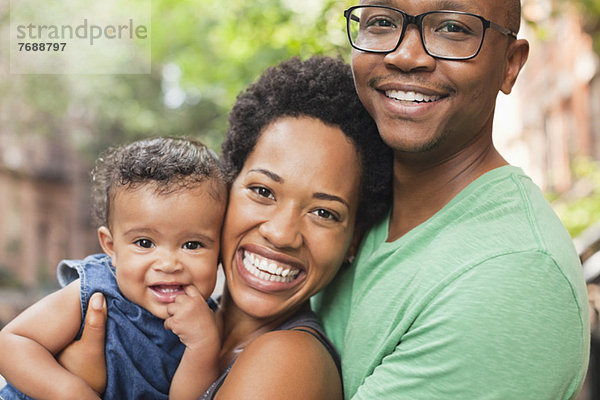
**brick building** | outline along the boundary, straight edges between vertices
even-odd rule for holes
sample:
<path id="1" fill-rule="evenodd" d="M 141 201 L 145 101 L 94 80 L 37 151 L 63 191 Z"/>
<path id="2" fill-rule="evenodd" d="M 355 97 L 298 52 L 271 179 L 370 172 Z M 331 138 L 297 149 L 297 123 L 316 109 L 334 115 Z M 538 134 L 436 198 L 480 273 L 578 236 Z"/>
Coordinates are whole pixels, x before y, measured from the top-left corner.
<path id="1" fill-rule="evenodd" d="M 0 291 L 0 324 L 11 318 L 13 313 L 41 295 L 57 286 L 55 275 L 56 264 L 62 259 L 82 257 L 91 252 L 98 250 L 94 228 L 90 226 L 89 207 L 89 166 L 82 162 L 70 144 L 59 135 L 30 135 L 2 132 L 0 127 Z"/>

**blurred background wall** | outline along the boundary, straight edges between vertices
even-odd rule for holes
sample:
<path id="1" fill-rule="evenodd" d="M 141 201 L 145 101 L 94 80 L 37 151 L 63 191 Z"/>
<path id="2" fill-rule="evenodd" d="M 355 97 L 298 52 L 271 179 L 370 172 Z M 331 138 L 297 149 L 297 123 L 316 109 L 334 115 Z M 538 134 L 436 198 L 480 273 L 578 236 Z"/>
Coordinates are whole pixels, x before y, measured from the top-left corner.
<path id="1" fill-rule="evenodd" d="M 219 0 L 151 0 L 151 74 L 138 75 L 98 74 L 57 74 L 35 75 L 9 72 L 10 0 L 0 0 L 0 327 L 30 303 L 57 287 L 54 268 L 62 258 L 79 258 L 99 250 L 89 211 L 89 172 L 99 152 L 109 146 L 154 135 L 186 135 L 200 138 L 217 152 L 227 127 L 227 114 L 238 92 L 252 82 L 266 67 L 293 56 L 304 58 L 314 54 L 340 55 L 349 61 L 350 49 L 346 41 L 342 11 L 356 2 L 335 0 L 229 0 L 226 6 Z M 600 27 L 600 0 L 524 0 L 521 35 L 531 42 L 530 58 L 511 95 L 499 95 L 494 140 L 511 163 L 522 167 L 545 192 L 586 258 L 597 250 L 600 236 L 595 229 L 600 217 Z M 122 0 L 133 6 L 145 0 Z M 591 398 L 588 389 L 581 398 Z"/>

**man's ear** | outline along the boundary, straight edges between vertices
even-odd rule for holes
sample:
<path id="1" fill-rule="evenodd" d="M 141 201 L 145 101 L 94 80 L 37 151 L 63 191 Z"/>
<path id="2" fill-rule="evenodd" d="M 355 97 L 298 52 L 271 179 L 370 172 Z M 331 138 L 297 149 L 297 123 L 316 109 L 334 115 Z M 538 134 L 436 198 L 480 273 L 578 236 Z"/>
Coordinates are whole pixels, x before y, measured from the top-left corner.
<path id="1" fill-rule="evenodd" d="M 523 39 L 513 40 L 510 44 L 507 50 L 507 54 L 506 69 L 504 75 L 504 79 L 500 90 L 505 94 L 509 94 L 511 92 L 519 73 L 527 60 L 529 52 L 529 44 L 527 40 Z"/>
<path id="2" fill-rule="evenodd" d="M 116 266 L 116 260 L 114 248 L 114 242 L 112 236 L 112 234 L 109 229 L 105 226 L 101 226 L 97 231 L 99 241 L 100 245 L 105 253 L 111 258 L 113 266 L 117 267 Z"/>

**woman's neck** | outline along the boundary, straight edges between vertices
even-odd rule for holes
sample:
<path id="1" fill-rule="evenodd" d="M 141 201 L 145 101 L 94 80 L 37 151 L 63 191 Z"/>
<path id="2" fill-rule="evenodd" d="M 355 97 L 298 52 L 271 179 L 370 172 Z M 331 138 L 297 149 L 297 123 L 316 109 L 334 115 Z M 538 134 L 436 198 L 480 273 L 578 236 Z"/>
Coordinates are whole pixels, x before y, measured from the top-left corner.
<path id="1" fill-rule="evenodd" d="M 217 312 L 217 317 L 222 323 L 222 345 L 220 354 L 219 367 L 222 372 L 252 341 L 260 336 L 277 328 L 293 315 L 293 312 L 286 315 L 272 318 L 256 318 L 239 308 L 231 296 L 226 285 L 225 286 Z"/>

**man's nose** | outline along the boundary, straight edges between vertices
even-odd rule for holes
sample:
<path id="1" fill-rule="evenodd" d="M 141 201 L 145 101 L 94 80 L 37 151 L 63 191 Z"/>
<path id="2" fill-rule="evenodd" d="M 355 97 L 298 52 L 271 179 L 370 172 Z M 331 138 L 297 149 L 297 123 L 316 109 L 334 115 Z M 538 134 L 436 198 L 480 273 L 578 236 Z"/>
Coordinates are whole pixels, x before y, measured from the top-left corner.
<path id="1" fill-rule="evenodd" d="M 399 44 L 395 50 L 386 54 L 384 58 L 385 63 L 405 72 L 410 72 L 418 70 L 432 71 L 435 67 L 435 59 L 426 52 L 422 41 L 418 26 L 411 23 L 406 28 L 406 30 Z"/>

